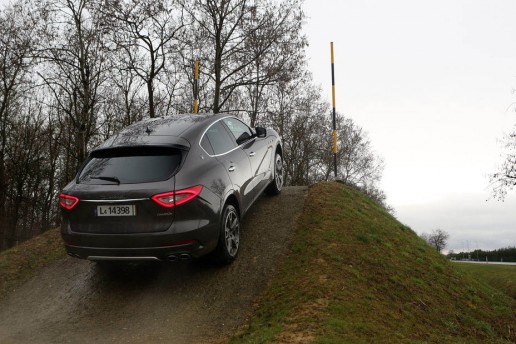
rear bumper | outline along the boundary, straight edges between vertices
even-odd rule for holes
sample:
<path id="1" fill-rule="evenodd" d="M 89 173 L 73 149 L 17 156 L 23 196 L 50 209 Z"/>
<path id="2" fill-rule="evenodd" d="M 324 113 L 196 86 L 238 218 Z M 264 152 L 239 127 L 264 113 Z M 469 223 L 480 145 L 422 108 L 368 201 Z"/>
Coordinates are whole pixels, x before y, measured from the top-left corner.
<path id="1" fill-rule="evenodd" d="M 218 242 L 219 230 L 218 224 L 207 221 L 191 222 L 185 223 L 175 223 L 165 232 L 142 234 L 92 234 L 72 232 L 68 223 L 62 223 L 62 236 L 65 243 L 66 250 L 69 255 L 77 258 L 93 260 L 155 260 L 170 261 L 200 257 L 214 250 Z"/>
<path id="2" fill-rule="evenodd" d="M 173 247 L 157 247 L 135 248 L 111 248 L 85 247 L 65 245 L 67 253 L 73 257 L 98 261 L 104 260 L 125 261 L 129 260 L 170 261 L 186 260 L 192 257 L 195 258 L 202 256 L 211 251 L 197 243 L 195 244 Z"/>

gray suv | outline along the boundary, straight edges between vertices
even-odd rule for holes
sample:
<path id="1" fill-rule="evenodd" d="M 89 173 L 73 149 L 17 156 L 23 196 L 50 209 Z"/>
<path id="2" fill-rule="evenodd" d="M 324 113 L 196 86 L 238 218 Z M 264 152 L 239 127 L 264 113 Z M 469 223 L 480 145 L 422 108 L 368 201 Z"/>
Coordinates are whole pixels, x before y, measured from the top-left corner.
<path id="1" fill-rule="evenodd" d="M 74 257 L 99 261 L 106 260 L 172 260 L 195 258 L 207 255 L 221 263 L 231 263 L 238 254 L 240 235 L 240 220 L 263 191 L 272 194 L 279 194 L 283 184 L 282 144 L 279 136 L 273 129 L 251 128 L 237 118 L 226 115 L 191 115 L 187 114 L 140 121 L 126 128 L 91 152 L 74 180 L 63 189 L 60 198 L 62 214 L 61 232 L 68 254 Z"/>

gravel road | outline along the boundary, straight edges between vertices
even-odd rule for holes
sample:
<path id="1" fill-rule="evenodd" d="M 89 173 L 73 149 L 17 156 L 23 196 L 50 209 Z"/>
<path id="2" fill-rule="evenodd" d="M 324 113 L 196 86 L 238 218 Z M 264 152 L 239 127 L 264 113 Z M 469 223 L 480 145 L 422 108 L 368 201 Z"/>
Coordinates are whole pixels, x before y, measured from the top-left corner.
<path id="1" fill-rule="evenodd" d="M 10 295 L 0 303 L 0 343 L 199 343 L 220 342 L 246 323 L 252 310 L 252 305 L 273 274 L 279 260 L 287 253 L 297 216 L 301 213 L 306 193 L 306 187 L 289 187 L 284 189 L 281 195 L 276 197 L 262 196 L 246 216 L 243 222 L 239 258 L 231 266 L 220 267 L 194 262 L 125 265 L 117 269 L 100 268 L 94 263 L 67 257 L 43 269 L 37 276 Z"/>

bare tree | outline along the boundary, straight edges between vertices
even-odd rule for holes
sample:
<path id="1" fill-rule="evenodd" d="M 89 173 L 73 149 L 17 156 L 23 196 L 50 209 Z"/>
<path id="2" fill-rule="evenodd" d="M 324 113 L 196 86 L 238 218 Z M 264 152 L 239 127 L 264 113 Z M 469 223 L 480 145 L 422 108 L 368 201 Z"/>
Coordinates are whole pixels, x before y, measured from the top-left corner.
<path id="1" fill-rule="evenodd" d="M 114 133 L 122 128 L 142 119 L 148 107 L 147 100 L 145 96 L 145 83 L 130 66 L 128 59 L 124 51 L 114 48 L 109 53 L 110 58 L 109 69 L 107 72 L 106 86 L 103 91 L 103 97 L 106 101 L 101 104 L 99 111 L 99 132 L 102 138 L 106 139 Z M 137 46 L 132 49 L 137 49 Z"/>
<path id="2" fill-rule="evenodd" d="M 189 44 L 191 52 L 198 53 L 205 68 L 201 70 L 201 78 L 209 80 L 203 91 L 209 89 L 210 95 L 203 108 L 218 113 L 222 111 L 248 112 L 253 126 L 262 95 L 263 86 L 279 81 L 283 72 L 295 63 L 288 65 L 287 61 L 292 61 L 298 56 L 302 56 L 305 42 L 301 37 L 300 30 L 303 17 L 299 0 L 285 0 L 276 4 L 265 0 L 196 0 L 192 6 L 187 9 L 192 25 L 190 32 Z M 253 98 L 249 108 L 243 109 L 239 107 L 244 99 L 244 91 L 246 99 L 251 94 Z"/>
<path id="3" fill-rule="evenodd" d="M 13 157 L 11 149 L 17 145 L 15 134 L 17 119 L 28 91 L 33 87 L 30 77 L 33 58 L 33 52 L 38 41 L 38 14 L 28 10 L 34 5 L 29 1 L 19 1 L 11 4 L 0 13 L 0 199 L 4 200 L 0 203 L 0 248 L 13 246 L 15 242 L 14 227 L 12 222 L 10 197 L 13 183 L 9 165 Z M 6 238 L 6 245 L 1 241 Z"/>
<path id="4" fill-rule="evenodd" d="M 371 143 L 367 136 L 367 133 L 350 118 L 346 118 L 337 113 L 337 173 L 337 178 L 348 184 L 354 185 L 360 188 L 371 189 L 380 181 L 383 170 L 383 160 L 372 150 Z M 323 149 L 319 161 L 317 173 L 322 175 L 320 179 L 328 180 L 332 174 L 333 168 L 333 144 L 331 116 L 328 112 L 324 120 L 325 126 L 319 137 L 318 145 Z"/>
<path id="5" fill-rule="evenodd" d="M 314 171 L 318 162 L 316 158 L 323 154 L 324 147 L 320 147 L 318 138 L 324 130 L 324 116 L 329 106 L 322 100 L 319 88 L 312 86 L 309 73 L 288 82 L 281 82 L 267 89 L 267 94 L 266 114 L 262 120 L 277 130 L 282 138 L 284 149 L 283 155 L 285 174 L 285 183 L 293 185 L 306 185 L 316 180 L 310 171 Z"/>
<path id="6" fill-rule="evenodd" d="M 360 186 L 374 185 L 380 180 L 384 167 L 383 160 L 372 151 L 371 144 L 364 130 L 357 125 L 350 119 L 343 119 L 338 131 L 340 147 L 338 155 L 340 178 L 346 182 L 351 182 Z"/>
<path id="7" fill-rule="evenodd" d="M 39 75 L 44 81 L 53 96 L 52 106 L 57 106 L 62 125 L 67 125 L 71 135 L 69 140 L 63 142 L 68 152 L 75 160 L 73 166 L 70 166 L 68 177 L 72 176 L 85 159 L 88 146 L 97 129 L 98 106 L 101 99 L 100 90 L 106 79 L 106 67 L 107 59 L 103 36 L 105 32 L 104 21 L 101 14 L 93 0 L 61 0 L 56 2 L 50 1 L 44 5 L 49 14 L 49 27 L 47 33 L 47 42 L 39 52 L 41 63 Z"/>
<path id="8" fill-rule="evenodd" d="M 248 4 L 249 0 L 196 0 L 192 7 L 185 7 L 193 24 L 191 32 L 193 36 L 190 40 L 201 59 L 208 68 L 201 70 L 202 75 L 211 81 L 212 100 L 208 106 L 214 113 L 219 113 L 234 92 L 236 85 L 232 87 L 226 84 L 234 84 L 233 79 L 238 71 L 246 67 L 241 65 L 235 65 L 235 61 L 243 50 L 243 45 L 246 39 L 241 32 L 246 16 L 250 16 L 251 10 Z"/>
<path id="9" fill-rule="evenodd" d="M 248 99 L 250 103 L 248 113 L 252 128 L 256 124 L 260 110 L 264 108 L 265 101 L 263 98 L 267 92 L 266 88 L 298 78 L 303 71 L 304 57 L 304 49 L 307 44 L 306 38 L 301 32 L 304 15 L 301 9 L 301 2 L 297 0 L 286 0 L 280 3 L 272 4 L 268 2 L 255 2 L 252 6 L 251 15 L 245 25 L 245 33 L 248 38 L 245 43 L 245 49 L 252 58 L 252 62 L 242 73 L 250 79 L 244 83 L 248 95 L 243 99 Z"/>
<path id="10" fill-rule="evenodd" d="M 304 185 L 323 180 L 328 180 L 333 170 L 333 143 L 331 118 L 328 104 L 322 100 L 319 88 L 312 86 L 311 75 L 307 73 L 287 82 L 282 82 L 267 88 L 266 123 L 277 129 L 283 138 L 284 150 L 283 154 L 285 175 L 285 183 L 293 185 Z M 350 119 L 338 114 L 338 179 L 363 191 L 388 211 L 393 212 L 392 208 L 387 205 L 385 194 L 378 186 L 383 170 L 383 161 L 372 149 L 371 144 L 364 130 Z"/>
<path id="11" fill-rule="evenodd" d="M 160 74 L 164 72 L 167 66 L 167 59 L 171 58 L 179 49 L 178 45 L 185 28 L 183 9 L 173 0 L 146 0 L 142 1 L 136 0 L 126 1 L 113 0 L 105 10 L 109 17 L 114 18 L 115 40 L 118 48 L 123 49 L 127 57 L 127 64 L 145 83 L 148 96 L 148 113 L 151 118 L 156 117 L 156 94 L 158 78 Z"/>
<path id="12" fill-rule="evenodd" d="M 439 253 L 444 249 L 445 249 L 447 245 L 447 241 L 449 238 L 449 234 L 446 232 L 440 229 L 434 229 L 430 234 L 424 233 L 423 233 L 419 236 L 424 240 L 431 246 L 436 249 Z"/>
<path id="13" fill-rule="evenodd" d="M 495 173 L 490 176 L 490 180 L 494 196 L 503 201 L 507 193 L 507 192 L 512 190 L 516 185 L 516 126 L 514 131 L 505 138 L 505 154 L 504 161 L 500 167 L 498 172 Z"/>

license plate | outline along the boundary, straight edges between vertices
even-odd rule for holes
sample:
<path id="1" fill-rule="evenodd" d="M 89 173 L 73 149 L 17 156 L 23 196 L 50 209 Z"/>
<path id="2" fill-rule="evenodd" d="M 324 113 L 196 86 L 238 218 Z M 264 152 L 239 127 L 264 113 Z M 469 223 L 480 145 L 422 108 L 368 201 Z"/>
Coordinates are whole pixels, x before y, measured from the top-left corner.
<path id="1" fill-rule="evenodd" d="M 98 206 L 97 207 L 97 216 L 135 216 L 136 214 L 136 206 L 134 205 L 100 205 Z"/>

